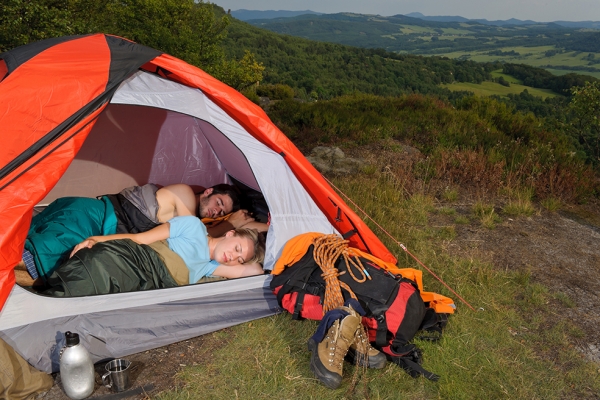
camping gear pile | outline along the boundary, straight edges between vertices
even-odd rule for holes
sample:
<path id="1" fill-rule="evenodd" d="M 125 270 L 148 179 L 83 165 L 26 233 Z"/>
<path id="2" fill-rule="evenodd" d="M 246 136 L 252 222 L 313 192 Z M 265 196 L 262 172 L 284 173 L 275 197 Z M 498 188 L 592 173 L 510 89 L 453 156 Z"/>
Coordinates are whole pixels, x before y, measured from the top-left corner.
<path id="1" fill-rule="evenodd" d="M 413 269 L 401 269 L 354 248 L 348 247 L 348 241 L 337 235 L 327 235 L 320 233 L 306 233 L 288 241 L 272 273 L 276 275 L 270 284 L 280 306 L 292 314 L 294 319 L 308 318 L 322 321 L 318 330 L 331 329 L 336 333 L 325 336 L 318 334 L 309 339 L 309 348 L 313 353 L 311 368 L 314 364 L 317 347 L 320 353 L 331 348 L 330 367 L 326 373 L 323 365 L 313 368 L 314 373 L 326 386 L 336 388 L 341 378 L 341 367 L 339 363 L 363 329 L 367 329 L 368 340 L 379 350 L 414 377 L 422 375 L 435 382 L 439 377 L 421 367 L 421 352 L 411 341 L 419 331 L 425 332 L 429 340 L 439 340 L 448 315 L 454 312 L 453 300 L 441 295 L 423 291 L 421 272 Z M 361 310 L 360 315 L 364 315 L 360 327 L 353 325 L 356 313 L 345 308 L 350 300 L 358 303 L 352 310 Z M 366 347 L 361 353 L 366 356 L 377 357 Z M 339 379 L 332 377 L 339 375 Z"/>

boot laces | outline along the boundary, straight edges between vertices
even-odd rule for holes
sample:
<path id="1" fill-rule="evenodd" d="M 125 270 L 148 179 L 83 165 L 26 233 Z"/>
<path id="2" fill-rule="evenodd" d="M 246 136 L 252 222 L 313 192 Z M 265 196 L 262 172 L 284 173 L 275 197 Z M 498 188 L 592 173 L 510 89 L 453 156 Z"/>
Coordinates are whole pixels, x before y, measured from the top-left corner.
<path id="1" fill-rule="evenodd" d="M 328 341 L 329 356 L 328 361 L 331 366 L 336 366 L 340 369 L 342 367 L 344 358 L 352 342 L 349 342 L 341 333 L 340 325 L 336 325 L 335 333 L 332 336 L 329 332 L 326 337 Z"/>
<path id="2" fill-rule="evenodd" d="M 365 328 L 361 324 L 355 333 L 353 344 L 355 351 L 356 360 L 355 361 L 357 364 L 359 361 L 366 361 L 368 358 L 372 348 L 369 342 L 365 333 Z"/>

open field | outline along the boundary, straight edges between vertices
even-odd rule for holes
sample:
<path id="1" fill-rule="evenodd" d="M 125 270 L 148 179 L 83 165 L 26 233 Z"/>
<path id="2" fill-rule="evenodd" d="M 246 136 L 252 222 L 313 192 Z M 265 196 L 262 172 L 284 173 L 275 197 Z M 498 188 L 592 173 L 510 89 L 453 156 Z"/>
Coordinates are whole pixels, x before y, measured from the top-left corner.
<path id="1" fill-rule="evenodd" d="M 467 59 L 478 62 L 491 62 L 498 61 L 510 63 L 525 64 L 546 69 L 557 75 L 563 75 L 569 73 L 575 73 L 593 76 L 600 79 L 600 53 L 578 52 L 560 52 L 553 46 L 539 46 L 537 47 L 503 47 L 496 49 L 503 52 L 508 52 L 513 51 L 520 54 L 507 56 L 497 55 L 489 55 L 490 50 L 474 51 L 470 52 L 460 51 L 445 53 L 439 53 L 435 55 L 456 59 L 458 58 Z M 589 71 L 572 69 L 565 69 L 564 67 L 583 68 L 590 67 L 598 70 L 596 71 Z M 556 51 L 556 54 L 546 55 L 548 52 L 552 53 Z"/>
<path id="2" fill-rule="evenodd" d="M 551 68 L 544 68 L 548 71 L 557 76 L 564 75 L 575 72 L 582 74 L 588 75 L 600 79 L 600 72 L 591 72 L 583 71 L 579 72 L 570 70 L 559 69 Z"/>
<path id="3" fill-rule="evenodd" d="M 444 35 L 472 35 L 472 31 L 467 30 L 463 30 L 452 28 L 441 28 L 442 32 L 443 30 Z"/>
<path id="4" fill-rule="evenodd" d="M 423 33 L 427 33 L 434 34 L 435 30 L 431 28 L 421 26 L 411 25 L 402 25 L 399 31 L 403 34 Z M 465 33 L 470 33 L 467 31 L 465 31 Z"/>
<path id="5" fill-rule="evenodd" d="M 511 83 L 509 88 L 507 87 L 495 82 L 484 82 L 480 84 L 472 83 L 464 83 L 462 82 L 444 85 L 443 86 L 453 91 L 470 91 L 479 96 L 487 96 L 496 95 L 505 96 L 509 94 L 518 94 L 526 90 L 532 95 L 544 98 L 557 96 L 556 93 L 549 89 L 539 89 L 514 83 L 511 82 L 517 79 L 510 77 L 510 80 L 506 78 L 509 75 L 502 75 Z"/>
<path id="6" fill-rule="evenodd" d="M 439 41 L 440 40 L 453 41 L 457 38 L 455 35 L 442 35 L 438 36 L 420 36 L 419 39 L 426 41 L 431 41 L 432 37 L 437 37 Z M 461 35 L 460 38 L 463 39 L 476 39 L 476 37 L 474 36 Z"/>
<path id="7" fill-rule="evenodd" d="M 433 29 L 435 28 L 413 25 L 401 25 L 400 31 L 404 34 L 419 33 L 426 33 L 433 34 L 437 35 L 440 30 L 444 33 L 439 37 L 442 38 L 448 36 L 454 37 L 457 36 L 473 35 L 473 31 L 467 30 L 468 29 L 445 28 Z"/>
<path id="8" fill-rule="evenodd" d="M 516 78 L 511 75 L 505 74 L 501 72 L 503 70 L 499 70 L 495 71 L 492 71 L 491 75 L 495 78 L 503 77 L 505 80 L 512 84 L 515 84 L 522 85 L 523 82 L 519 79 Z"/>

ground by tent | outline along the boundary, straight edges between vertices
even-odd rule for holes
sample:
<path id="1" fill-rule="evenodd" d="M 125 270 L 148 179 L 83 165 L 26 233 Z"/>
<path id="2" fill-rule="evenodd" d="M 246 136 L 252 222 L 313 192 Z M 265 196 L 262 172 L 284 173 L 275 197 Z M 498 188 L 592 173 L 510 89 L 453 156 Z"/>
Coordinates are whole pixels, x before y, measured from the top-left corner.
<path id="1" fill-rule="evenodd" d="M 68 330 L 78 332 L 96 361 L 125 355 L 171 343 L 278 312 L 276 301 L 268 286 L 269 275 L 241 279 L 142 292 L 64 299 L 44 297 L 14 285 L 13 267 L 19 262 L 34 207 L 62 196 L 93 196 L 118 192 L 124 187 L 151 182 L 161 185 L 180 183 L 207 187 L 217 183 L 235 182 L 262 195 L 269 209 L 271 222 L 267 238 L 265 268 L 270 270 L 287 240 L 304 232 L 338 233 L 349 239 L 351 245 L 389 262 L 395 262 L 394 257 L 371 231 L 348 207 L 290 141 L 278 130 L 261 109 L 236 91 L 187 63 L 152 49 L 109 35 L 95 34 L 52 39 L 20 47 L 0 55 L 0 216 L 0 337 L 36 368 L 49 372 L 57 370 L 58 353 L 63 344 L 62 333 Z"/>

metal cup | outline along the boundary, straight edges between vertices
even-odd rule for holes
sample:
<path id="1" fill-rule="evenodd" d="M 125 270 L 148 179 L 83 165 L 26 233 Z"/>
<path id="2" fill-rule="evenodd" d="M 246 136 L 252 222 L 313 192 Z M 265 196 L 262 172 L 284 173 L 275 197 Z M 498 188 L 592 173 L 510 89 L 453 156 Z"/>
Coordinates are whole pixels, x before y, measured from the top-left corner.
<path id="1" fill-rule="evenodd" d="M 116 392 L 122 392 L 130 387 L 129 373 L 130 371 L 131 362 L 125 359 L 115 359 L 106 364 L 105 368 L 107 372 L 102 377 L 102 384 Z M 106 382 L 110 380 L 110 384 Z"/>

